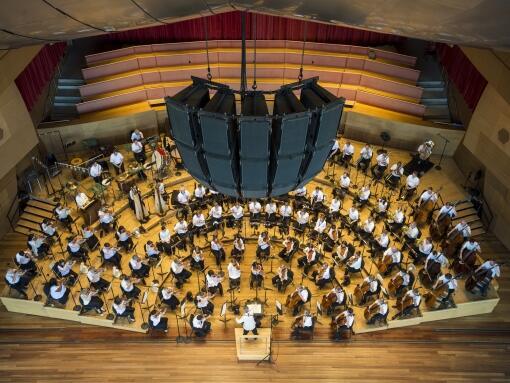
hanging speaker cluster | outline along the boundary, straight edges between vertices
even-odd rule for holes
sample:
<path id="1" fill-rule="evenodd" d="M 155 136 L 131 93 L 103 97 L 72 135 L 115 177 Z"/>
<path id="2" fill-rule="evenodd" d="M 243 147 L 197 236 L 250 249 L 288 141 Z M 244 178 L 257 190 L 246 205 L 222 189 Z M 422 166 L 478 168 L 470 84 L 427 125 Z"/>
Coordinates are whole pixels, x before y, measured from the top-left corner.
<path id="1" fill-rule="evenodd" d="M 175 95 L 165 98 L 170 125 L 170 134 L 174 140 L 186 169 L 195 179 L 206 186 L 229 196 L 247 198 L 258 198 L 283 195 L 309 182 L 324 166 L 336 137 L 345 100 L 336 97 L 318 84 L 315 78 L 283 86 L 274 92 L 248 91 L 241 94 L 241 113 L 236 115 L 236 91 L 225 85 L 198 78 L 193 78 L 193 83 Z M 273 115 L 269 114 L 265 95 L 274 95 Z"/>

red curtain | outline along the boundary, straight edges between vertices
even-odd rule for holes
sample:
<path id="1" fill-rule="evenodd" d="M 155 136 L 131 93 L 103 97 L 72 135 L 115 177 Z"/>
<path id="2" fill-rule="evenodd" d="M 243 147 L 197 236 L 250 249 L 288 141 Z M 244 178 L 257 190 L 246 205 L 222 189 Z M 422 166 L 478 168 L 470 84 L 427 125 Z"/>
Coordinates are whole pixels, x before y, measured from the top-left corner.
<path id="1" fill-rule="evenodd" d="M 61 42 L 50 45 L 45 45 L 33 59 L 18 76 L 15 80 L 17 86 L 29 111 L 31 111 L 37 100 L 46 86 L 52 79 L 58 64 L 62 58 L 66 47 L 66 42 Z"/>
<path id="2" fill-rule="evenodd" d="M 462 95 L 468 106 L 472 110 L 474 110 L 487 84 L 487 81 L 471 62 L 458 46 L 451 47 L 445 44 L 437 44 L 437 48 L 439 59 L 446 70 L 450 79 L 455 85 L 458 90 Z"/>
<path id="3" fill-rule="evenodd" d="M 116 42 L 128 44 L 143 44 L 205 40 L 205 25 L 203 17 L 164 25 L 113 33 L 100 36 L 105 41 Z M 329 43 L 367 45 L 395 44 L 404 41 L 403 37 L 313 22 L 308 22 L 307 29 L 307 41 Z M 262 40 L 291 40 L 302 41 L 305 21 L 269 15 L 248 13 L 246 17 L 247 23 L 246 27 L 248 40 L 254 38 L 253 20 L 256 19 L 256 38 Z M 241 40 L 241 10 L 207 16 L 208 36 L 209 40 Z"/>

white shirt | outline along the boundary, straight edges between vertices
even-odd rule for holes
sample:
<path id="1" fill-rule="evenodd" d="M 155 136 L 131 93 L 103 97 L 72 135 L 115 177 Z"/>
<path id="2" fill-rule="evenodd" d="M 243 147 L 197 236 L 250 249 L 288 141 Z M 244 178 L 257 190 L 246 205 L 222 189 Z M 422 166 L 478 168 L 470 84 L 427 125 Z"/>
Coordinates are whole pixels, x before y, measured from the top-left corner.
<path id="1" fill-rule="evenodd" d="M 120 304 L 113 303 L 113 307 L 115 311 L 118 315 L 122 315 L 125 312 L 126 308 L 126 302 L 122 300 Z"/>
<path id="2" fill-rule="evenodd" d="M 413 290 L 410 290 L 405 294 L 404 299 L 407 297 L 411 297 L 413 302 L 413 305 L 416 307 L 420 305 L 421 301 L 421 297 L 419 293 L 415 294 Z"/>
<path id="3" fill-rule="evenodd" d="M 327 224 L 325 219 L 322 219 L 318 218 L 315 224 L 314 230 L 318 232 L 319 233 L 323 233 L 326 227 L 326 223 Z"/>
<path id="4" fill-rule="evenodd" d="M 174 294 L 169 289 L 165 288 L 161 290 L 161 294 L 164 300 L 166 300 L 171 299 Z"/>
<path id="5" fill-rule="evenodd" d="M 365 201 L 369 199 L 371 192 L 369 188 L 362 188 L 360 191 L 359 195 L 359 199 L 363 201 Z"/>
<path id="6" fill-rule="evenodd" d="M 25 265 L 29 263 L 31 259 L 29 256 L 28 256 L 23 252 L 17 252 L 15 258 L 16 258 L 16 262 L 20 265 Z"/>
<path id="7" fill-rule="evenodd" d="M 347 246 L 343 247 L 342 245 L 339 245 L 336 250 L 336 253 L 337 255 L 342 261 L 346 259 L 348 255 L 349 251 L 348 247 Z"/>
<path id="8" fill-rule="evenodd" d="M 413 227 L 409 226 L 405 234 L 408 238 L 412 239 L 416 239 L 417 238 L 419 234 L 419 230 L 417 227 Z"/>
<path id="9" fill-rule="evenodd" d="M 117 252 L 114 248 L 110 247 L 103 247 L 103 255 L 106 260 L 112 258 Z"/>
<path id="10" fill-rule="evenodd" d="M 353 324 L 354 320 L 354 314 L 349 313 L 348 311 L 344 311 L 343 313 L 346 320 L 346 324 L 345 322 L 346 327 L 351 328 Z"/>
<path id="11" fill-rule="evenodd" d="M 55 234 L 56 230 L 51 224 L 47 224 L 43 223 L 41 225 L 42 231 L 46 234 L 50 236 L 54 234 Z"/>
<path id="12" fill-rule="evenodd" d="M 6 278 L 9 283 L 9 284 L 14 285 L 14 284 L 18 283 L 21 277 L 21 273 L 17 270 L 13 269 L 9 269 L 6 274 Z"/>
<path id="13" fill-rule="evenodd" d="M 303 288 L 299 293 L 299 295 L 302 301 L 305 302 L 308 300 L 309 294 L 307 289 L 305 288 Z"/>
<path id="14" fill-rule="evenodd" d="M 70 251 L 74 253 L 80 250 L 81 247 L 79 243 L 75 242 L 69 242 L 68 247 Z"/>
<path id="15" fill-rule="evenodd" d="M 462 232 L 462 235 L 465 237 L 470 237 L 471 235 L 471 229 L 467 223 L 466 224 L 458 223 L 455 227 L 456 230 Z"/>
<path id="16" fill-rule="evenodd" d="M 355 208 L 351 208 L 349 211 L 349 219 L 354 222 L 355 220 L 356 222 L 359 218 L 359 213 L 357 209 Z"/>
<path id="17" fill-rule="evenodd" d="M 152 256 L 158 255 L 160 253 L 158 249 L 156 247 L 149 244 L 146 244 L 145 247 L 145 249 L 147 256 L 151 257 Z"/>
<path id="18" fill-rule="evenodd" d="M 233 246 L 239 251 L 244 251 L 245 247 L 244 242 L 242 238 L 236 238 L 233 243 Z"/>
<path id="19" fill-rule="evenodd" d="M 388 202 L 382 199 L 379 199 L 378 202 L 377 209 L 379 213 L 382 213 L 386 211 L 387 210 Z"/>
<path id="20" fill-rule="evenodd" d="M 204 186 L 199 186 L 194 190 L 194 194 L 196 198 L 203 198 L 205 195 L 206 191 Z"/>
<path id="21" fill-rule="evenodd" d="M 90 302 L 92 298 L 93 294 L 90 292 L 87 293 L 83 292 L 81 293 L 80 294 L 80 298 L 84 305 L 88 305 Z"/>
<path id="22" fill-rule="evenodd" d="M 434 261 L 439 263 L 444 267 L 448 265 L 448 261 L 446 257 L 445 257 L 443 253 L 439 253 L 433 254 L 435 253 L 430 253 L 426 259 L 425 263 L 425 267 L 429 266 L 429 262 Z"/>
<path id="23" fill-rule="evenodd" d="M 344 144 L 343 149 L 342 147 L 342 152 L 344 156 L 350 155 L 351 157 L 354 153 L 354 146 L 351 144 L 346 144 L 348 143 Z"/>
<path id="24" fill-rule="evenodd" d="M 182 191 L 180 191 L 177 196 L 177 201 L 181 204 L 188 204 L 189 199 L 190 197 L 190 193 L 186 190 Z"/>
<path id="25" fill-rule="evenodd" d="M 406 272 L 400 271 L 397 274 L 392 280 L 397 276 L 401 276 L 403 281 L 402 284 L 404 286 L 405 286 L 409 285 L 410 281 L 410 276 Z"/>
<path id="26" fill-rule="evenodd" d="M 310 315 L 304 315 L 303 318 L 303 327 L 312 327 L 313 325 L 313 317 Z"/>
<path id="27" fill-rule="evenodd" d="M 87 278 L 88 278 L 90 282 L 94 283 L 98 282 L 101 278 L 101 273 L 98 271 L 94 271 L 96 270 L 89 269 L 87 272 Z"/>
<path id="28" fill-rule="evenodd" d="M 268 239 L 266 243 L 266 241 L 262 234 L 258 236 L 258 246 L 263 250 L 267 249 L 270 245 Z"/>
<path id="29" fill-rule="evenodd" d="M 371 148 L 369 147 L 364 146 L 361 150 L 360 154 L 362 158 L 366 160 L 371 159 L 373 152 Z"/>
<path id="30" fill-rule="evenodd" d="M 419 201 L 419 203 L 420 205 L 426 202 L 430 201 L 435 202 L 437 199 L 438 198 L 436 193 L 432 191 L 426 190 L 421 194 Z"/>
<path id="31" fill-rule="evenodd" d="M 222 216 L 222 210 L 221 206 L 217 205 L 219 206 L 213 206 L 210 211 L 209 215 L 212 217 L 216 219 L 220 219 Z"/>
<path id="32" fill-rule="evenodd" d="M 249 209 L 250 213 L 255 214 L 260 213 L 261 209 L 262 209 L 261 204 L 257 201 L 251 201 L 249 204 Z"/>
<path id="33" fill-rule="evenodd" d="M 304 211 L 301 211 L 301 210 L 297 212 L 297 222 L 302 225 L 305 224 L 307 224 L 309 220 L 309 213 Z"/>
<path id="34" fill-rule="evenodd" d="M 159 234 L 160 241 L 165 243 L 169 243 L 170 242 L 171 234 L 169 229 L 164 229 L 166 230 L 161 230 Z"/>
<path id="35" fill-rule="evenodd" d="M 416 189 L 420 182 L 420 179 L 416 176 L 412 174 L 411 174 L 407 177 L 406 182 L 406 184 L 408 189 Z"/>
<path id="36" fill-rule="evenodd" d="M 340 184 L 341 188 L 346 189 L 348 188 L 350 184 L 350 180 L 349 176 L 345 175 L 342 175 L 340 178 Z"/>
<path id="37" fill-rule="evenodd" d="M 89 199 L 85 193 L 81 192 L 82 193 L 78 193 L 75 198 L 77 205 L 80 209 L 82 209 L 89 203 Z"/>
<path id="38" fill-rule="evenodd" d="M 333 198 L 330 204 L 329 208 L 329 212 L 332 213 L 337 212 L 340 210 L 341 204 L 340 200 Z"/>
<path id="39" fill-rule="evenodd" d="M 211 242 L 211 249 L 214 251 L 218 251 L 223 247 L 219 244 L 220 243 L 213 240 Z"/>
<path id="40" fill-rule="evenodd" d="M 142 268 L 142 264 L 141 260 L 137 260 L 133 258 L 131 258 L 129 262 L 133 270 L 138 270 Z"/>
<path id="41" fill-rule="evenodd" d="M 232 263 L 229 263 L 227 267 L 228 273 L 230 279 L 238 279 L 241 277 L 241 273 L 240 269 L 236 268 Z"/>
<path id="42" fill-rule="evenodd" d="M 90 168 L 89 173 L 91 177 L 96 177 L 100 176 L 102 172 L 102 168 L 100 164 L 98 163 L 94 163 Z"/>
<path id="43" fill-rule="evenodd" d="M 345 292 L 342 290 L 339 292 L 334 289 L 333 292 L 335 293 L 336 297 L 336 302 L 340 304 L 341 303 L 344 301 L 345 296 Z"/>
<path id="44" fill-rule="evenodd" d="M 447 282 L 445 275 L 442 275 L 436 282 L 434 285 L 434 289 L 447 283 L 449 291 L 450 290 L 454 290 L 456 289 L 458 284 L 456 280 L 457 279 L 452 278 Z"/>
<path id="45" fill-rule="evenodd" d="M 57 269 L 61 275 L 62 276 L 64 277 L 65 276 L 72 270 L 72 262 L 66 262 L 64 265 L 64 266 L 57 265 Z"/>
<path id="46" fill-rule="evenodd" d="M 195 214 L 192 219 L 193 226 L 196 227 L 201 227 L 205 226 L 205 218 L 203 214 L 201 213 L 199 214 Z"/>
<path id="47" fill-rule="evenodd" d="M 394 252 L 392 248 L 388 248 L 383 254 L 385 256 L 390 256 L 392 260 L 392 263 L 399 263 L 401 259 L 401 254 L 399 250 L 395 250 Z"/>
<path id="48" fill-rule="evenodd" d="M 460 250 L 461 254 L 464 250 L 471 251 L 469 252 L 474 251 L 480 252 L 481 250 L 480 246 L 476 241 L 470 242 L 472 241 L 465 241 Z"/>
<path id="49" fill-rule="evenodd" d="M 366 233 L 372 233 L 374 230 L 375 226 L 375 222 L 372 220 L 367 220 L 364 222 L 363 229 Z"/>
<path id="50" fill-rule="evenodd" d="M 211 275 L 207 274 L 206 277 L 207 286 L 210 287 L 217 287 L 221 282 L 221 278 L 215 275 Z"/>
<path id="51" fill-rule="evenodd" d="M 56 215 L 57 213 L 57 217 L 61 220 L 66 219 L 69 215 L 69 209 L 64 207 L 60 207 L 62 208 L 56 208 L 55 211 Z"/>
<path id="52" fill-rule="evenodd" d="M 157 326 L 160 322 L 163 314 L 159 313 L 157 314 L 150 315 L 150 319 L 152 323 L 153 326 Z"/>
<path id="53" fill-rule="evenodd" d="M 289 205 L 282 205 L 280 208 L 280 215 L 283 217 L 290 217 L 292 214 L 292 207 Z"/>
<path id="54" fill-rule="evenodd" d="M 120 283 L 121 286 L 123 291 L 127 292 L 131 292 L 134 288 L 134 284 L 128 279 L 122 279 Z"/>
<path id="55" fill-rule="evenodd" d="M 206 319 L 199 320 L 197 315 L 193 319 L 192 324 L 194 328 L 202 328 L 204 324 L 205 320 Z M 204 305 L 203 307 L 205 307 Z"/>
<path id="56" fill-rule="evenodd" d="M 113 215 L 111 213 L 102 211 L 103 210 L 99 210 L 98 214 L 99 218 L 99 221 L 102 223 L 108 224 L 112 222 L 114 219 Z"/>
<path id="57" fill-rule="evenodd" d="M 244 213 L 243 208 L 241 205 L 234 205 L 231 209 L 231 213 L 234 219 L 240 219 L 242 218 Z"/>
<path id="58" fill-rule="evenodd" d="M 267 203 L 265 206 L 265 212 L 270 215 L 271 214 L 275 214 L 277 212 L 277 208 L 275 203 Z"/>
<path id="59" fill-rule="evenodd" d="M 389 156 L 383 153 L 380 153 L 376 158 L 377 164 L 382 167 L 387 167 L 389 163 Z"/>
<path id="60" fill-rule="evenodd" d="M 396 177 L 400 177 L 399 178 L 403 175 L 404 171 L 403 167 L 401 165 L 400 168 L 397 164 L 393 164 L 390 168 L 391 174 Z"/>
<path id="61" fill-rule="evenodd" d="M 297 196 L 302 197 L 306 196 L 307 193 L 306 186 L 302 186 L 304 187 L 299 188 L 294 191 L 296 197 Z"/>
<path id="62" fill-rule="evenodd" d="M 377 241 L 381 247 L 385 248 L 388 246 L 389 242 L 389 237 L 387 234 L 383 233 L 381 233 L 377 239 Z"/>
<path id="63" fill-rule="evenodd" d="M 203 308 L 207 306 L 209 302 L 208 298 L 205 296 L 197 295 L 196 297 L 197 303 L 197 307 L 199 308 Z"/>
<path id="64" fill-rule="evenodd" d="M 428 255 L 432 251 L 433 245 L 431 242 L 423 240 L 419 245 L 418 248 L 421 253 Z"/>
<path id="65" fill-rule="evenodd" d="M 110 156 L 110 163 L 117 167 L 120 167 L 123 162 L 124 157 L 123 156 L 120 152 L 113 152 Z"/>
<path id="66" fill-rule="evenodd" d="M 180 274 L 184 269 L 184 267 L 182 263 L 177 263 L 174 259 L 171 264 L 171 270 L 176 274 Z"/>
<path id="67" fill-rule="evenodd" d="M 50 287 L 50 294 L 53 299 L 57 299 L 57 300 L 63 297 L 67 289 L 64 285 L 60 286 L 56 285 L 54 285 Z"/>
<path id="68" fill-rule="evenodd" d="M 143 150 L 143 144 L 140 142 L 134 142 L 131 144 L 131 148 L 133 152 L 134 153 L 141 153 Z"/>
<path id="69" fill-rule="evenodd" d="M 388 312 L 388 304 L 386 303 L 380 303 L 379 306 L 379 314 L 384 315 L 386 315 Z"/>
<path id="70" fill-rule="evenodd" d="M 133 131 L 131 135 L 131 139 L 132 141 L 137 140 L 142 140 L 144 137 L 143 133 L 140 131 L 135 131 L 137 130 Z"/>
<path id="71" fill-rule="evenodd" d="M 118 240 L 121 242 L 123 242 L 129 239 L 129 233 L 126 231 L 122 231 L 124 232 L 117 232 Z"/>
<path id="72" fill-rule="evenodd" d="M 324 200 L 324 193 L 320 190 L 313 190 L 311 198 L 312 202 L 323 202 Z"/>
<path id="73" fill-rule="evenodd" d="M 358 256 L 354 255 L 356 256 L 351 257 L 347 262 L 349 266 L 350 267 L 356 270 L 358 270 L 361 268 L 362 264 L 362 256 Z"/>
<path id="74" fill-rule="evenodd" d="M 184 221 L 178 221 L 174 226 L 174 231 L 178 234 L 186 234 L 188 229 L 187 227 L 187 223 Z"/>
<path id="75" fill-rule="evenodd" d="M 492 265 L 491 265 L 490 261 L 486 261 L 479 267 L 478 267 L 476 271 L 485 270 L 489 270 L 490 268 L 491 276 L 492 278 L 496 277 L 500 277 L 500 267 L 498 264 Z"/>
<path id="76" fill-rule="evenodd" d="M 394 215 L 393 218 L 395 223 L 402 223 L 404 220 L 404 215 L 402 211 L 400 210 L 396 210 Z"/>
<path id="77" fill-rule="evenodd" d="M 330 277 L 330 269 L 332 268 L 328 267 L 322 270 L 323 274 L 322 273 L 321 279 L 329 279 Z"/>
<path id="78" fill-rule="evenodd" d="M 456 216 L 457 214 L 456 210 L 454 206 L 447 206 L 445 205 L 441 207 L 439 211 L 438 216 L 445 214 L 447 214 L 452 218 Z"/>

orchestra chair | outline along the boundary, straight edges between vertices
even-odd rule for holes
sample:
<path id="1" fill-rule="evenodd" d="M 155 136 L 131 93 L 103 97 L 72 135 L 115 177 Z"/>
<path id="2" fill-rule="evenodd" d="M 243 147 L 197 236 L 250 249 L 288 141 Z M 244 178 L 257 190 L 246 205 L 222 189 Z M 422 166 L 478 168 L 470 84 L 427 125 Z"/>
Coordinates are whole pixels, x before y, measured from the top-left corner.
<path id="1" fill-rule="evenodd" d="M 14 291 L 19 294 L 24 298 L 22 299 L 28 299 L 25 289 L 24 289 L 19 286 L 12 285 L 8 282 L 7 278 L 4 278 L 4 282 L 5 282 L 9 289 L 8 295 L 11 296 L 12 296 L 12 291 Z"/>
<path id="2" fill-rule="evenodd" d="M 313 318 L 313 325 L 312 323 L 311 329 L 306 330 L 301 327 L 296 327 L 290 337 L 296 340 L 307 340 L 312 341 L 314 338 L 316 320 L 317 319 Z"/>

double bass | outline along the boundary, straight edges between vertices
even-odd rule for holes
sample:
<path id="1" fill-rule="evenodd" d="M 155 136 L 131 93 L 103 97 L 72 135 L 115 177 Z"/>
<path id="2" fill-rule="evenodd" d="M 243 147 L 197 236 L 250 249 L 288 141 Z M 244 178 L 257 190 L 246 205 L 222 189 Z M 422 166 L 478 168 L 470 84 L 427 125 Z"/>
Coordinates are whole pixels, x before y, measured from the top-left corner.
<path id="1" fill-rule="evenodd" d="M 437 219 L 432 222 L 429 227 L 429 231 L 430 235 L 434 241 L 439 241 L 445 237 L 452 221 L 452 219 L 449 213 L 459 202 L 455 203 L 452 203 L 452 205 L 448 211 L 438 216 Z"/>
<path id="2" fill-rule="evenodd" d="M 423 268 L 419 273 L 420 278 L 423 285 L 427 287 L 431 287 L 436 280 L 441 271 L 441 263 L 435 260 L 436 259 L 431 259 Z"/>
<path id="3" fill-rule="evenodd" d="M 466 279 L 465 284 L 465 289 L 473 294 L 475 292 L 475 288 L 482 292 L 492 281 L 492 269 L 497 266 L 492 267 L 487 269 L 482 268 L 471 273 L 471 275 Z"/>
<path id="4" fill-rule="evenodd" d="M 375 315 L 379 312 L 380 306 L 379 300 L 375 302 L 365 308 L 364 313 L 364 317 L 367 322 L 369 322 L 373 317 Z"/>
<path id="5" fill-rule="evenodd" d="M 454 260 L 452 265 L 453 269 L 456 274 L 464 274 L 472 271 L 476 266 L 478 255 L 478 251 L 475 249 L 471 250 L 467 250 L 460 253 L 458 257 Z"/>
<path id="6" fill-rule="evenodd" d="M 411 295 L 406 295 L 402 298 L 398 298 L 396 304 L 396 306 L 399 311 L 392 319 L 395 319 L 403 315 L 403 314 L 407 308 L 414 305 L 414 303 L 413 299 Z"/>
<path id="7" fill-rule="evenodd" d="M 453 257 L 457 251 L 464 241 L 462 230 L 453 229 L 449 234 L 447 239 L 443 241 L 442 246 L 443 252 L 447 258 Z"/>
<path id="8" fill-rule="evenodd" d="M 436 309 L 440 308 L 443 304 L 446 298 L 448 297 L 449 291 L 448 283 L 446 282 L 428 292 L 424 295 L 427 308 L 432 309 Z"/>
<path id="9" fill-rule="evenodd" d="M 431 196 L 427 201 L 416 207 L 414 214 L 414 221 L 417 225 L 419 227 L 423 226 L 425 224 L 433 210 L 434 210 L 435 202 Z"/>

